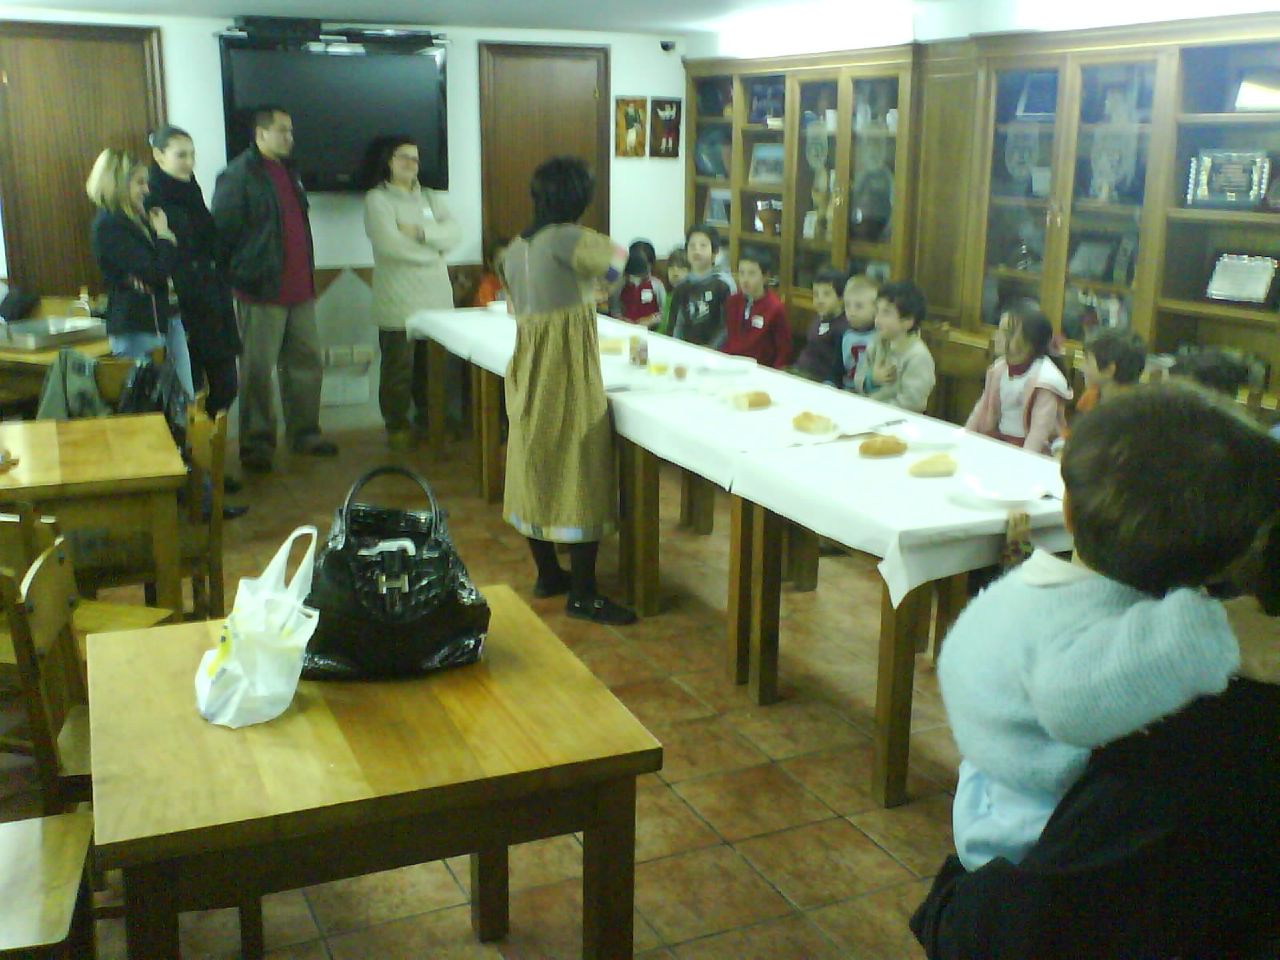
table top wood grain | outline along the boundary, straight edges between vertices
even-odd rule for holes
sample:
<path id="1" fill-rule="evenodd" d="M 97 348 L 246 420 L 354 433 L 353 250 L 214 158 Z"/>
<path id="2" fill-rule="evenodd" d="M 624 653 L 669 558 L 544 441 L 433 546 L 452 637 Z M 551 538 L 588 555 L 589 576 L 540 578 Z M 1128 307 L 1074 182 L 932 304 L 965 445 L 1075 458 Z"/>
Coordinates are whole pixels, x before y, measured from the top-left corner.
<path id="1" fill-rule="evenodd" d="M 157 413 L 60 421 L 44 420 L 0 423 L 0 447 L 20 460 L 13 469 L 0 474 L 0 498 L 41 501 L 63 497 L 130 492 L 147 489 L 177 488 L 185 482 L 186 468 L 163 416 Z"/>
<path id="2" fill-rule="evenodd" d="M 207 723 L 196 711 L 193 677 L 202 654 L 217 641 L 219 621 L 91 636 L 88 653 L 96 842 L 105 865 L 124 866 L 294 837 L 431 810 L 486 805 L 502 799 L 659 770 L 662 746 L 507 586 L 483 588 L 494 614 L 482 661 L 477 664 L 407 681 L 356 683 L 301 682 L 291 708 L 274 721 L 233 731 Z"/>

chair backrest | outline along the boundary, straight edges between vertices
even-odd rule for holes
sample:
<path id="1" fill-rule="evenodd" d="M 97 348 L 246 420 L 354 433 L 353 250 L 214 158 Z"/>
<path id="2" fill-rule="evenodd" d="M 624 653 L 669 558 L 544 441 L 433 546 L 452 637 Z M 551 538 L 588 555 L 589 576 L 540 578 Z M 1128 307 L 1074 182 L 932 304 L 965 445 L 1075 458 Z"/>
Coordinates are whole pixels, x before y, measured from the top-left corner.
<path id="1" fill-rule="evenodd" d="M 127 357 L 106 356 L 97 359 L 95 369 L 95 381 L 99 394 L 108 405 L 114 407 L 118 404 L 130 375 L 137 363 L 135 359 Z M 150 351 L 150 360 L 157 365 L 163 363 L 165 354 L 163 346 Z"/>
<path id="2" fill-rule="evenodd" d="M 56 796 L 59 767 L 57 739 L 72 705 L 87 702 L 72 627 L 73 611 L 78 598 L 72 564 L 64 539 L 59 536 L 50 547 L 40 554 L 19 582 L 6 574 L 0 574 L 0 592 L 7 614 L 38 773 L 44 796 Z"/>

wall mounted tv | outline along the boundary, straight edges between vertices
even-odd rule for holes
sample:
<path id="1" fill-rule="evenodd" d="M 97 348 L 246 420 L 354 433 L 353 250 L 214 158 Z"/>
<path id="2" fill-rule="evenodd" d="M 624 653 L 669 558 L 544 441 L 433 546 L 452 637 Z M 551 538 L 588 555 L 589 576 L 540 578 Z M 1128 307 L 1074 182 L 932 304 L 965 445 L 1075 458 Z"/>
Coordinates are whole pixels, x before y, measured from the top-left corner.
<path id="1" fill-rule="evenodd" d="M 306 188 L 317 191 L 348 191 L 365 189 L 363 174 L 371 150 L 386 136 L 406 135 L 418 142 L 421 160 L 419 179 L 424 187 L 448 189 L 446 85 L 445 49 L 424 36 L 352 41 L 344 37 L 285 38 L 226 33 L 220 38 L 227 154 L 230 160 L 252 143 L 252 112 L 259 105 L 279 105 L 291 114 L 295 136 L 294 159 Z"/>

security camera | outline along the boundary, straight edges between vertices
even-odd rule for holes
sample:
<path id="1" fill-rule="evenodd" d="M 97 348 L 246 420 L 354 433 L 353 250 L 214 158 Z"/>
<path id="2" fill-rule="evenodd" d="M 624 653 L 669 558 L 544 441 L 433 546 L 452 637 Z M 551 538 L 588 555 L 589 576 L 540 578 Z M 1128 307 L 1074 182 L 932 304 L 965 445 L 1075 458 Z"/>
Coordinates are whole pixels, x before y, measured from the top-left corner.
<path id="1" fill-rule="evenodd" d="M 670 52 L 674 50 L 676 46 L 676 41 L 670 40 L 662 40 L 659 45 L 664 52 Z"/>

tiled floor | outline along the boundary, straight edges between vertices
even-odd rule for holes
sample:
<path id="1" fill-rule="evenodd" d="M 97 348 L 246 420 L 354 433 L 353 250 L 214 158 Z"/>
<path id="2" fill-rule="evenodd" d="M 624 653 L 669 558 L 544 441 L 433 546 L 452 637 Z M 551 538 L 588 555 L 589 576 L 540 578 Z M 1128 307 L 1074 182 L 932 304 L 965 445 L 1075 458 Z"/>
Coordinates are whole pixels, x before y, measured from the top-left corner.
<path id="1" fill-rule="evenodd" d="M 531 599 L 532 570 L 524 544 L 492 508 L 472 496 L 469 451 L 459 444 L 432 456 L 417 451 L 399 458 L 428 477 L 449 513 L 455 541 L 479 584 L 509 582 L 665 744 L 665 768 L 639 783 L 635 939 L 638 956 L 684 960 L 826 958 L 902 960 L 920 956 L 905 923 L 927 888 L 927 879 L 950 849 L 950 795 L 957 761 L 932 673 L 918 670 L 912 742 L 911 803 L 893 810 L 878 809 L 868 794 L 880 586 L 872 559 L 823 558 L 818 591 L 783 594 L 780 704 L 758 708 L 722 674 L 728 521 L 722 501 L 715 535 L 703 538 L 677 528 L 678 476 L 664 472 L 662 506 L 663 615 L 619 630 L 566 619 L 559 602 Z M 469 931 L 467 860 L 428 864 L 272 896 L 265 903 L 268 948 L 273 960 L 450 960 L 469 957 L 572 958 L 580 953 L 581 847 L 577 837 L 562 837 L 515 848 L 511 857 L 511 935 L 500 944 L 479 945 Z M 275 474 L 245 484 L 251 513 L 227 526 L 228 600 L 239 577 L 258 573 L 293 525 L 311 522 L 326 530 L 333 510 L 359 471 L 390 459 L 378 431 L 340 435 L 343 453 L 335 463 L 282 458 Z M 228 958 L 238 955 L 234 912 L 183 915 L 184 958 Z M 0 755 L 0 820 L 28 815 L 33 809 L 30 771 L 20 759 Z M 100 959 L 124 956 L 120 921 L 100 922 Z M 602 582 L 613 588 L 617 543 L 601 550 Z M 0 725 L 15 722 L 12 700 L 0 712 Z M 381 481 L 384 491 L 397 500 L 395 481 Z"/>

